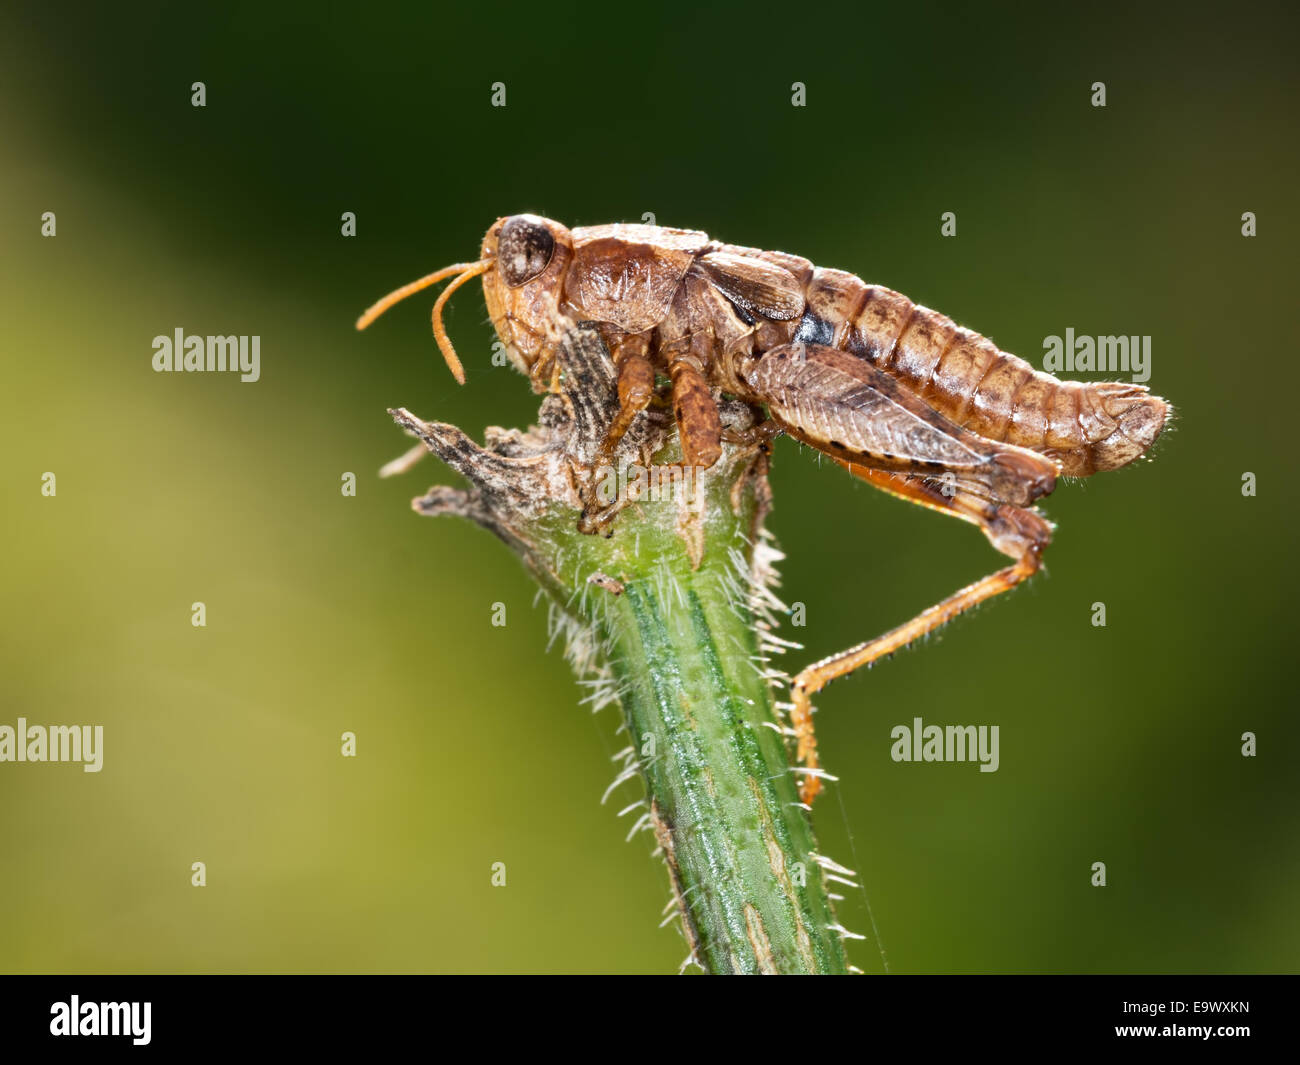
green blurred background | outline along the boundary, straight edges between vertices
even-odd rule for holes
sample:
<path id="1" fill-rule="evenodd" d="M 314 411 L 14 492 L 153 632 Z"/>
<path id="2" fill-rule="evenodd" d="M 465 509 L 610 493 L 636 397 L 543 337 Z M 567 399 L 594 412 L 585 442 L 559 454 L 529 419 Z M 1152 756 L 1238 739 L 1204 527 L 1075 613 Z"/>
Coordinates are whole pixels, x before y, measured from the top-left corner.
<path id="1" fill-rule="evenodd" d="M 840 908 L 862 969 L 913 971 L 1296 971 L 1300 954 L 1293 624 L 1295 487 L 1288 402 L 1295 393 L 1296 18 L 1279 8 L 1177 6 L 1176 14 L 851 4 L 686 10 L 625 5 L 269 5 L 76 7 L 6 4 L 2 19 L 0 217 L 6 337 L 0 427 L 3 520 L 0 723 L 104 724 L 105 769 L 0 764 L 0 969 L 7 971 L 674 971 L 687 949 L 674 928 L 656 928 L 668 885 L 645 834 L 625 844 L 627 788 L 598 805 L 613 772 L 615 711 L 591 717 L 559 652 L 546 653 L 546 610 L 508 550 L 469 524 L 417 519 L 407 500 L 451 473 L 431 461 L 395 481 L 374 474 L 408 444 L 384 412 L 392 404 L 467 427 L 529 424 L 537 401 L 513 370 L 493 368 L 479 286 L 455 299 L 447 323 L 468 366 L 469 387 L 456 387 L 429 337 L 430 293 L 357 335 L 352 321 L 378 295 L 433 268 L 472 257 L 494 217 L 530 209 L 576 225 L 642 218 L 797 253 L 906 292 L 1041 365 L 1043 337 L 1064 332 L 1153 336 L 1152 387 L 1180 410 L 1153 463 L 1059 489 L 1044 508 L 1060 525 L 1044 577 L 818 701 L 823 758 L 842 781 L 815 809 L 823 850 L 862 875 Z M 882 496 L 786 441 L 777 447 L 773 528 L 786 552 L 783 593 L 808 611 L 791 667 L 880 632 L 1001 563 L 977 531 Z M 1000 724 L 1001 770 L 891 762 L 889 729 L 918 715 L 932 723 Z M 176 329 L 262 336 L 262 381 L 151 371 L 151 339 Z M 339 757 L 342 731 L 358 733 L 358 758 Z M 957 213 L 958 237 L 940 237 L 941 212 Z M 1241 212 L 1258 214 L 1259 236 L 1241 237 Z M 40 237 L 43 211 L 57 212 L 58 237 Z M 357 212 L 357 237 L 340 236 L 341 212 Z M 189 624 L 194 600 L 207 602 L 207 628 Z M 190 863 L 202 860 L 209 886 L 190 887 Z M 1096 860 L 1108 863 L 1108 887 L 1089 886 Z M 57 473 L 58 497 L 41 497 L 42 472 Z M 1245 730 L 1259 735 L 1257 758 L 1240 756 Z M 342 472 L 358 474 L 357 498 L 340 495 Z M 507 108 L 488 106 L 495 81 L 507 84 Z M 790 107 L 794 81 L 807 83 L 807 108 Z M 1242 498 L 1242 472 L 1258 475 L 1258 497 Z M 1108 107 L 1089 106 L 1096 80 L 1107 83 Z M 508 626 L 490 626 L 492 603 L 507 604 Z M 207 108 L 189 104 L 196 80 L 207 83 Z M 507 887 L 490 886 L 495 861 L 507 863 Z"/>

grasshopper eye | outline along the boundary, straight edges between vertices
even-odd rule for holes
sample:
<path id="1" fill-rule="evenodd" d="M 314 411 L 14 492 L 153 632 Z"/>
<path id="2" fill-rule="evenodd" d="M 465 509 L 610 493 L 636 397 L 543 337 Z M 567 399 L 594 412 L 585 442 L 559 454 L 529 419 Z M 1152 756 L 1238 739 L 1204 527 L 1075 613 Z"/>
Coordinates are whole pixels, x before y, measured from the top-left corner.
<path id="1" fill-rule="evenodd" d="M 502 276 L 509 287 L 518 287 L 535 278 L 545 270 L 554 253 L 555 245 L 554 237 L 547 227 L 525 216 L 517 216 L 508 220 L 501 229 L 498 240 L 498 261 Z"/>

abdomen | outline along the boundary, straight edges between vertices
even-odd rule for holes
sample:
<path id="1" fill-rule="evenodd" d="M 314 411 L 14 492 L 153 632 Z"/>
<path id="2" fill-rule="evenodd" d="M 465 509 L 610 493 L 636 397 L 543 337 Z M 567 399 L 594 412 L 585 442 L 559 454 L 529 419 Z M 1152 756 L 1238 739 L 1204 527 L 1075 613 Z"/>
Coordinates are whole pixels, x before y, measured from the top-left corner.
<path id="1" fill-rule="evenodd" d="M 1066 476 L 1082 476 L 1123 466 L 1144 454 L 1162 430 L 1171 408 L 1140 385 L 1062 381 L 1001 350 L 985 338 L 885 287 L 865 284 L 856 276 L 837 270 L 816 267 L 807 283 L 805 312 L 793 339 L 833 346 L 865 360 L 893 376 L 948 419 L 987 438 L 1032 449 L 1059 461 Z"/>

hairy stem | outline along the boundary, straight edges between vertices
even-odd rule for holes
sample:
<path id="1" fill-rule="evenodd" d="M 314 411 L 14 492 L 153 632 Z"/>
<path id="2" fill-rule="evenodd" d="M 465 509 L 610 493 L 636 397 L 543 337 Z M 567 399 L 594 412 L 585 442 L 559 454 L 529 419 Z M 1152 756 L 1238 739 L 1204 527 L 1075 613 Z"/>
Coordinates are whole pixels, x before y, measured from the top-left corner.
<path id="1" fill-rule="evenodd" d="M 770 632 L 781 606 L 772 593 L 774 551 L 761 527 L 768 503 L 765 452 L 757 445 L 727 444 L 721 461 L 683 486 L 637 496 L 612 522 L 608 537 L 578 532 L 578 485 L 588 476 L 611 412 L 611 368 L 602 345 L 579 337 L 565 345 L 561 393 L 547 397 L 535 428 L 526 433 L 489 429 L 487 447 L 480 448 L 452 426 L 423 422 L 403 410 L 393 411 L 396 420 L 472 482 L 468 493 L 437 487 L 413 504 L 420 513 L 467 516 L 495 532 L 519 554 L 553 602 L 576 669 L 594 675 L 595 701 L 620 703 L 629 739 L 618 784 L 640 777 L 645 789 L 643 827 L 653 831 L 666 863 L 692 959 L 710 973 L 844 973 L 848 968 L 825 877 L 828 870 L 847 872 L 819 857 L 806 809 L 799 802 L 786 739 L 772 697 L 783 678 L 768 661 L 779 645 Z M 680 455 L 671 419 L 650 415 L 622 447 L 620 471 L 632 460 L 656 467 Z M 723 413 L 739 439 L 752 423 L 752 412 L 737 405 Z"/>
<path id="2" fill-rule="evenodd" d="M 740 514 L 711 528 L 704 557 L 694 569 L 670 522 L 641 514 L 634 534 L 575 541 L 565 530 L 555 530 L 553 542 L 575 576 L 599 574 L 591 589 L 567 588 L 576 617 L 592 627 L 625 716 L 629 735 L 628 762 L 640 771 L 647 795 L 648 821 L 664 854 L 695 959 L 711 973 L 829 973 L 845 971 L 845 959 L 807 815 L 800 806 L 764 663 L 751 598 L 756 551 L 771 550 L 750 540 L 754 502 L 751 494 Z"/>

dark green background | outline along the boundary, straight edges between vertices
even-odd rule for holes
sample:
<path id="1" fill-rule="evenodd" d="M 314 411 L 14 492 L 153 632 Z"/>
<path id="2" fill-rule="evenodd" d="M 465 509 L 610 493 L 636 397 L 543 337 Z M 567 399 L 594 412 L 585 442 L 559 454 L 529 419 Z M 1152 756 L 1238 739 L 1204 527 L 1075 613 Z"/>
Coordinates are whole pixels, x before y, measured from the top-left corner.
<path id="1" fill-rule="evenodd" d="M 407 445 L 384 412 L 392 404 L 467 427 L 528 424 L 537 402 L 514 371 L 489 365 L 490 334 L 477 285 L 457 296 L 447 321 L 469 369 L 469 387 L 456 388 L 429 338 L 430 293 L 357 335 L 354 316 L 392 286 L 473 256 L 495 216 L 531 209 L 575 225 L 641 218 L 798 253 L 903 291 L 1041 364 L 1043 337 L 1064 332 L 1153 336 L 1153 387 L 1180 411 L 1151 464 L 1060 488 L 1044 508 L 1060 525 L 1045 576 L 818 701 L 823 758 L 843 780 L 815 809 L 824 851 L 862 874 L 841 908 L 844 925 L 870 934 L 869 904 L 892 971 L 1278 971 L 1298 968 L 1296 723 L 1293 674 L 1296 178 L 1296 19 L 1248 4 L 1142 12 L 863 4 L 682 9 L 633 5 L 253 5 L 197 9 L 8 5 L 0 19 L 0 217 L 6 342 L 0 420 L 3 520 L 0 722 L 103 723 L 105 769 L 0 764 L 0 969 L 8 971 L 672 971 L 686 953 L 676 930 L 655 928 L 668 886 L 646 835 L 624 844 L 629 787 L 600 807 L 618 740 L 612 711 L 592 720 L 559 653 L 545 654 L 545 614 L 524 571 L 498 542 L 466 524 L 418 520 L 406 502 L 448 471 L 431 462 L 392 482 L 374 472 Z M 792 667 L 882 631 L 1001 562 L 976 531 L 876 493 L 785 441 L 777 449 L 773 527 L 787 553 L 783 593 L 808 611 Z M 151 372 L 151 337 L 175 329 L 262 336 L 262 381 Z M 932 723 L 1000 724 L 1002 769 L 892 763 L 888 731 L 918 715 Z M 883 968 L 875 937 L 851 948 L 862 969 Z M 339 757 L 342 730 L 359 733 L 359 758 Z M 958 237 L 940 238 L 941 212 L 957 212 Z M 41 212 L 57 212 L 58 237 L 39 236 Z M 190 627 L 193 600 L 207 602 L 208 628 Z M 342 472 L 358 473 L 358 498 L 339 495 Z M 194 860 L 207 862 L 209 887 L 189 886 Z M 492 82 L 507 83 L 507 108 L 488 106 Z M 1257 212 L 1259 236 L 1241 237 L 1241 212 Z M 1108 863 L 1109 886 L 1089 886 L 1095 860 Z M 508 887 L 490 887 L 492 862 L 507 863 Z M 1245 730 L 1259 735 L 1258 758 L 1240 756 Z M 189 106 L 194 80 L 207 83 L 207 108 Z M 1241 497 L 1242 472 L 1258 474 L 1258 497 Z M 1089 106 L 1095 80 L 1107 83 L 1108 107 Z M 39 493 L 45 470 L 58 473 L 57 498 Z M 807 83 L 807 108 L 790 107 L 794 81 Z M 339 214 L 351 210 L 359 235 L 340 237 Z M 490 627 L 492 603 L 507 604 L 508 626 Z M 1108 627 L 1090 625 L 1093 602 L 1106 602 Z"/>

